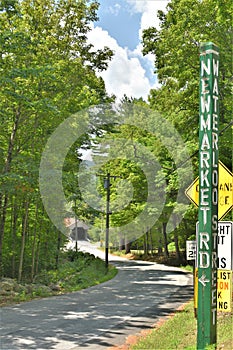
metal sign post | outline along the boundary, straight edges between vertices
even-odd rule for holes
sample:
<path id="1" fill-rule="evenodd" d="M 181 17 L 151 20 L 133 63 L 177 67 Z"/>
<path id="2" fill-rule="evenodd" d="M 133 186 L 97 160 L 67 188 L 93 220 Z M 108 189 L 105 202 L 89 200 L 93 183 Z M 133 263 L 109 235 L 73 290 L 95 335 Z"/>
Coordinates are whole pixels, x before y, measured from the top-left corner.
<path id="1" fill-rule="evenodd" d="M 218 136 L 219 114 L 219 87 L 218 83 L 219 71 L 219 51 L 215 44 L 210 42 L 201 45 L 200 52 L 200 109 L 199 132 L 199 207 L 198 216 L 199 220 L 198 241 L 198 299 L 197 322 L 197 349 L 205 349 L 207 345 L 216 344 L 217 302 L 217 246 L 218 224 Z"/>

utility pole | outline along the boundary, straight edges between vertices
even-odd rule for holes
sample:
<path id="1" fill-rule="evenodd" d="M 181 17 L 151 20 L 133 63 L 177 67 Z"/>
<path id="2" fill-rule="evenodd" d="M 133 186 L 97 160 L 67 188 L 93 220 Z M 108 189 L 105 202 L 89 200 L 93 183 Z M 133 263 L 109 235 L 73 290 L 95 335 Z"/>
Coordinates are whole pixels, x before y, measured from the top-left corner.
<path id="1" fill-rule="evenodd" d="M 105 265 L 107 269 L 108 267 L 108 259 L 109 241 L 109 224 L 110 206 L 110 185 L 111 187 L 110 180 L 110 173 L 107 173 L 107 178 L 104 179 L 104 187 L 107 191 L 106 202 L 106 228 L 105 245 Z"/>
<path id="2" fill-rule="evenodd" d="M 75 207 L 74 205 L 75 211 L 75 250 L 77 253 L 78 249 L 78 230 L 77 223 L 76 208 L 76 197 L 74 200 Z"/>
<path id="3" fill-rule="evenodd" d="M 78 233 L 77 222 L 77 218 L 75 215 L 75 250 L 77 253 L 78 249 Z"/>
<path id="4" fill-rule="evenodd" d="M 121 178 L 121 176 L 117 176 L 111 175 L 108 171 L 107 176 L 101 174 L 97 174 L 97 176 L 104 176 L 104 187 L 107 191 L 106 198 L 106 226 L 105 245 L 105 265 L 107 270 L 108 268 L 108 260 L 109 242 L 109 233 L 110 213 L 111 215 L 110 206 L 110 190 L 111 184 L 110 182 L 111 178 L 117 179 L 115 178 Z"/>

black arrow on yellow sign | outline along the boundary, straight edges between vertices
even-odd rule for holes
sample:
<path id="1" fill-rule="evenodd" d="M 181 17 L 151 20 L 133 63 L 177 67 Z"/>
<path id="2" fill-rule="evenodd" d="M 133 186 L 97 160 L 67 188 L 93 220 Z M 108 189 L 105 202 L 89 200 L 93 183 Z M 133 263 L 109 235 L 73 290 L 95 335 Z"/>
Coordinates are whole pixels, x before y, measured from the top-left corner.
<path id="1" fill-rule="evenodd" d="M 218 209 L 218 220 L 220 220 L 224 217 L 232 210 L 233 206 L 233 175 L 229 169 L 220 161 L 218 162 L 219 166 L 219 184 L 218 188 L 219 192 Z M 185 193 L 186 195 L 194 205 L 198 206 L 199 204 L 199 177 L 197 177 L 186 190 Z"/>

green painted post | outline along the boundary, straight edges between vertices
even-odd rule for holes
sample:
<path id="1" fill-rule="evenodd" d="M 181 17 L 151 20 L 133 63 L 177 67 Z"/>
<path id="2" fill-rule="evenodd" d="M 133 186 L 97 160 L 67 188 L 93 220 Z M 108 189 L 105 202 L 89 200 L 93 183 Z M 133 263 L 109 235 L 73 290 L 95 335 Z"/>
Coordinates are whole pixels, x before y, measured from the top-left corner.
<path id="1" fill-rule="evenodd" d="M 197 349 L 205 349 L 207 345 L 216 344 L 217 302 L 217 244 L 218 222 L 218 136 L 219 114 L 219 87 L 218 83 L 219 73 L 219 52 L 218 47 L 214 44 L 209 42 L 201 45 L 200 50 L 200 108 L 199 131 L 199 208 L 198 218 L 199 220 L 198 241 L 198 299 L 197 322 Z"/>

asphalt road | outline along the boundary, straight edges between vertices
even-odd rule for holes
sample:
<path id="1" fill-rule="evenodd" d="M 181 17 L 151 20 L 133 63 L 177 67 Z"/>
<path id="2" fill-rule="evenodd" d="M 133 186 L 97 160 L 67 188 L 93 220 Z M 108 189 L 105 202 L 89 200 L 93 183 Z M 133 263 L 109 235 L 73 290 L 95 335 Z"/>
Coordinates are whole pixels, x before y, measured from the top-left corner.
<path id="1" fill-rule="evenodd" d="M 110 256 L 109 261 L 117 266 L 119 271 L 116 277 L 110 281 L 81 291 L 24 303 L 1 308 L 0 312 L 1 320 L 1 333 L 0 350 L 24 350 L 31 349 L 40 350 L 44 349 L 69 350 L 85 349 L 90 350 L 97 350 L 106 349 L 114 345 L 122 345 L 129 334 L 134 334 L 145 328 L 151 328 L 160 318 L 168 315 L 192 297 L 192 276 L 179 269 L 153 263 L 138 261 L 132 261 Z M 81 249 L 103 257 L 103 253 L 98 251 L 86 242 Z"/>

